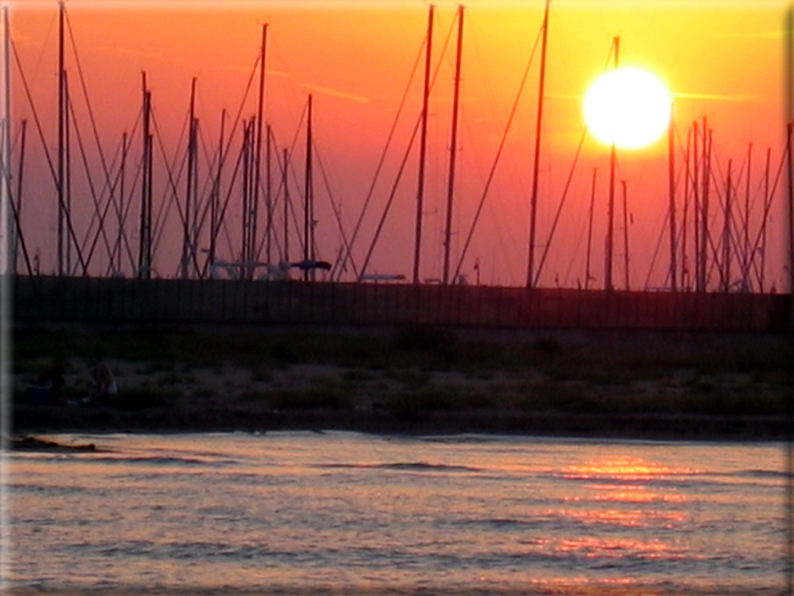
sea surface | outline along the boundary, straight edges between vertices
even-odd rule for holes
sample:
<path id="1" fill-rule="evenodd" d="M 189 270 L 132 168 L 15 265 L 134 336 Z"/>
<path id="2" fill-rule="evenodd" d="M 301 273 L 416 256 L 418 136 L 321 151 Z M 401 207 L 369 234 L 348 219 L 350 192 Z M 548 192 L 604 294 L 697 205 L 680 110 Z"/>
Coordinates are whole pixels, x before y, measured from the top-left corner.
<path id="1" fill-rule="evenodd" d="M 97 452 L 13 452 L 9 457 L 8 495 L 12 545 L 7 583 L 12 593 L 181 594 L 513 594 L 586 595 L 597 594 L 674 595 L 782 594 L 784 589 L 785 500 L 783 444 L 686 443 L 461 435 L 436 437 L 387 437 L 345 432 L 269 432 L 265 434 L 50 435 L 46 438 L 65 443 L 96 443 Z"/>

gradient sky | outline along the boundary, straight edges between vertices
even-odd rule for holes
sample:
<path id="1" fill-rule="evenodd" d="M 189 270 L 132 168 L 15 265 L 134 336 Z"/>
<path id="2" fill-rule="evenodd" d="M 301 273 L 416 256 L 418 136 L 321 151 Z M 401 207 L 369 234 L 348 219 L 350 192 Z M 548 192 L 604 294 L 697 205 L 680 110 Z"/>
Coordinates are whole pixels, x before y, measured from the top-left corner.
<path id="1" fill-rule="evenodd" d="M 131 133 L 141 107 L 141 71 L 146 71 L 159 130 L 169 159 L 185 148 L 179 137 L 186 121 L 192 77 L 197 77 L 197 111 L 203 143 L 199 166 L 199 187 L 206 186 L 209 162 L 218 145 L 221 109 L 236 115 L 259 52 L 262 23 L 268 23 L 266 120 L 272 125 L 280 150 L 297 140 L 293 165 L 301 185 L 305 131 L 298 127 L 308 92 L 314 96 L 314 141 L 349 237 L 358 217 L 427 31 L 427 2 L 328 2 L 69 2 L 66 7 L 72 36 L 67 39 L 67 67 L 75 115 L 95 183 L 101 189 L 101 168 L 81 84 L 81 72 L 108 163 L 113 160 L 124 132 Z M 732 159 L 734 178 L 746 168 L 748 144 L 752 143 L 750 235 L 756 236 L 760 221 L 764 164 L 769 147 L 774 175 L 784 149 L 783 102 L 783 2 L 635 2 L 551 1 L 538 220 L 538 260 L 543 252 L 584 127 L 580 101 L 588 85 L 605 69 L 614 36 L 620 36 L 620 64 L 644 67 L 661 78 L 673 92 L 679 170 L 691 122 L 707 116 L 722 177 Z M 543 2 L 466 2 L 452 262 L 456 265 L 542 23 Z M 461 270 L 473 282 L 478 259 L 482 284 L 524 285 L 526 278 L 528 227 L 539 60 L 538 50 L 477 228 Z M 668 260 L 666 236 L 650 269 L 664 227 L 668 201 L 667 142 L 665 137 L 644 150 L 619 152 L 617 178 L 627 182 L 630 217 L 631 288 L 664 286 Z M 587 219 L 593 168 L 598 168 L 592 263 L 595 287 L 602 286 L 609 150 L 587 136 L 539 285 L 575 287 L 584 283 Z M 454 69 L 455 32 L 443 57 L 440 52 L 455 18 L 456 3 L 438 1 L 433 44 L 438 77 L 431 96 L 421 278 L 440 277 Z M 56 148 L 57 3 L 11 2 L 12 35 L 50 152 Z M 23 198 L 23 229 L 30 252 L 39 251 L 43 273 L 55 265 L 56 193 L 16 64 L 12 69 L 14 136 L 22 119 L 28 119 Z M 418 153 L 414 147 L 368 271 L 411 275 Z M 359 265 L 369 246 L 421 108 L 421 63 L 412 84 L 354 253 Z M 321 257 L 333 262 L 342 243 L 321 174 L 315 161 L 316 234 Z M 72 138 L 72 200 L 77 236 L 96 229 L 79 147 Z M 180 226 L 173 209 L 164 224 L 155 265 L 162 277 L 176 274 L 181 246 Z M 782 193 L 771 213 L 767 277 L 782 289 Z M 233 251 L 223 236 L 224 258 L 232 260 L 239 244 L 240 202 L 235 198 L 226 217 Z M 615 284 L 623 288 L 623 230 L 616 230 Z M 256 81 L 242 109 L 243 118 L 256 114 Z M 128 169 L 130 186 L 141 143 L 135 135 Z M 155 181 L 155 211 L 166 195 L 165 177 Z M 137 208 L 133 207 L 127 234 L 137 239 Z M 242 136 L 238 126 L 232 143 L 231 158 L 236 158 Z M 742 176 L 735 197 L 744 205 L 746 177 Z M 106 269 L 108 255 L 98 252 L 97 271 Z M 713 234 L 718 239 L 722 226 L 718 217 Z M 620 202 L 615 219 L 623 228 Z"/>

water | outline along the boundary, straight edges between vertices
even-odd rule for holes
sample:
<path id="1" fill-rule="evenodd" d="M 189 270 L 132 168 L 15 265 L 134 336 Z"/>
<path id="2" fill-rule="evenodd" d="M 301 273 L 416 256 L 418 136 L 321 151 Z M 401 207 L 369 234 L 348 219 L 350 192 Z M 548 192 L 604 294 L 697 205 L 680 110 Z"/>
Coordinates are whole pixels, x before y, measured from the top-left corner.
<path id="1" fill-rule="evenodd" d="M 66 453 L 12 453 L 10 484 L 12 546 L 10 586 L 18 593 L 301 593 L 662 594 L 780 594 L 784 584 L 783 445 L 564 440 L 481 436 L 399 438 L 347 433 L 274 432 L 261 435 L 244 434 L 53 436 L 58 442 L 95 442 L 102 451 Z"/>

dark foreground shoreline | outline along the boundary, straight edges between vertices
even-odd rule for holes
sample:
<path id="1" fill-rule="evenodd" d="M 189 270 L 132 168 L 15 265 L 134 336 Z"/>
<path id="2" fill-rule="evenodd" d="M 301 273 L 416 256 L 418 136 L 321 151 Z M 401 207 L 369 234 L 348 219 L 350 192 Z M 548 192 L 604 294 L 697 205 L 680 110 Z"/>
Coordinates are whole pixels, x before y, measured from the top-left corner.
<path id="1" fill-rule="evenodd" d="M 791 420 L 780 416 L 728 416 L 672 414 L 592 414 L 557 412 L 516 412 L 471 410 L 398 413 L 386 411 L 328 410 L 255 412 L 237 409 L 155 408 L 137 411 L 124 411 L 108 408 L 18 406 L 14 409 L 13 428 L 15 436 L 72 432 L 79 433 L 191 433 L 231 431 L 260 432 L 287 430 L 329 431 L 336 430 L 392 435 L 498 434 L 581 438 L 683 441 L 785 441 L 792 437 L 794 427 Z"/>

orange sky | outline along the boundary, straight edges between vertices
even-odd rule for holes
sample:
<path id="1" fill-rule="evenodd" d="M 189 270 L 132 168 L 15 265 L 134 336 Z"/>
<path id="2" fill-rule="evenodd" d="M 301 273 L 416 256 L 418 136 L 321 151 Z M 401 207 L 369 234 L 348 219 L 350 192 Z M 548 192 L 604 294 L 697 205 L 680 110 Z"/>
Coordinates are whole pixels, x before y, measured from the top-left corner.
<path id="1" fill-rule="evenodd" d="M 198 77 L 197 113 L 204 145 L 199 165 L 200 187 L 208 179 L 208 160 L 217 147 L 221 109 L 236 114 L 259 51 L 262 24 L 268 22 L 267 115 L 281 149 L 299 138 L 294 157 L 297 179 L 302 181 L 304 131 L 297 128 L 308 93 L 313 93 L 315 143 L 349 236 L 358 216 L 426 32 L 427 2 L 337 2 L 306 3 L 67 2 L 74 43 L 106 155 L 114 155 L 124 131 L 131 132 L 141 104 L 141 71 L 146 71 L 165 148 L 172 159 L 187 113 L 191 78 Z M 538 258 L 542 253 L 583 129 L 580 101 L 587 86 L 604 68 L 614 36 L 620 36 L 620 63 L 647 68 L 665 81 L 674 94 L 677 136 L 685 144 L 691 120 L 708 117 L 722 169 L 731 158 L 738 171 L 753 143 L 751 233 L 756 234 L 765 152 L 771 146 L 774 171 L 783 150 L 782 99 L 783 3 L 679 2 L 558 2 L 551 5 L 538 219 Z M 543 2 L 479 2 L 466 3 L 456 202 L 453 229 L 453 266 L 457 261 L 542 21 Z M 475 280 L 474 259 L 480 260 L 481 283 L 525 284 L 529 206 L 539 58 L 538 51 L 472 244 L 460 271 Z M 602 287 L 609 150 L 587 138 L 539 284 L 575 287 L 584 280 L 586 230 L 592 170 L 599 167 L 593 241 L 592 273 Z M 632 222 L 630 226 L 631 287 L 644 288 L 667 209 L 667 145 L 664 137 L 646 150 L 620 153 L 617 177 L 627 181 Z M 56 147 L 57 5 L 53 3 L 12 2 L 12 35 L 51 151 Z M 440 277 L 454 66 L 454 31 L 431 97 L 421 278 Z M 12 79 L 14 133 L 23 117 L 29 121 L 22 228 L 32 252 L 38 248 L 44 272 L 54 267 L 55 192 L 16 65 Z M 418 152 L 414 148 L 368 272 L 411 274 Z M 357 263 L 363 260 L 420 110 L 422 69 L 420 65 L 354 253 Z M 322 259 L 335 260 L 341 239 L 322 179 L 315 164 L 317 239 Z M 67 40 L 67 65 L 76 119 L 100 188 L 99 165 L 71 42 Z M 79 189 L 87 187 L 77 146 L 72 148 L 74 224 L 80 238 L 91 225 L 93 203 Z M 158 253 L 160 275 L 175 274 L 182 243 L 174 210 Z M 782 210 L 774 209 L 767 279 L 782 280 Z M 433 64 L 454 21 L 455 3 L 437 3 Z M 664 286 L 668 240 L 664 240 L 648 285 Z M 239 200 L 234 198 L 227 221 L 233 242 L 240 236 Z M 615 282 L 623 287 L 622 230 L 616 231 Z M 256 112 L 256 80 L 242 114 L 248 118 Z M 130 216 L 128 235 L 137 239 L 136 216 Z M 241 137 L 238 129 L 232 152 L 236 157 Z M 736 194 L 744 202 L 743 182 Z M 615 211 L 622 227 L 622 210 Z"/>

